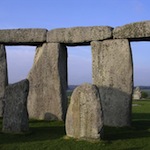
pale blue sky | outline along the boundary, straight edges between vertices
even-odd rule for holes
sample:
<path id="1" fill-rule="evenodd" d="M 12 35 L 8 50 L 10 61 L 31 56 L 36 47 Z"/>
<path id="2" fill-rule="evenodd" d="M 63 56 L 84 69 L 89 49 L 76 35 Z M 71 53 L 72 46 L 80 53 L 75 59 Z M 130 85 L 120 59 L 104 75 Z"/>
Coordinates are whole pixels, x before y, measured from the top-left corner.
<path id="1" fill-rule="evenodd" d="M 49 30 L 56 28 L 68 27 L 81 26 L 98 26 L 105 25 L 114 27 L 119 26 L 130 23 L 140 21 L 150 20 L 150 0 L 1 0 L 0 3 L 1 8 L 0 11 L 0 29 L 23 28 L 45 28 Z M 69 70 L 69 84 L 80 84 L 84 82 L 91 82 L 91 72 L 92 68 L 91 59 L 91 52 L 90 47 L 80 47 L 70 48 L 69 46 Z M 32 65 L 35 51 L 35 47 L 6 47 L 7 52 L 9 77 L 9 82 L 15 82 L 22 79 L 26 78 L 27 75 Z M 131 43 L 132 47 L 134 64 L 134 72 L 135 85 L 150 85 L 150 66 L 149 68 L 150 61 L 149 57 L 150 53 L 150 42 L 135 42 Z"/>

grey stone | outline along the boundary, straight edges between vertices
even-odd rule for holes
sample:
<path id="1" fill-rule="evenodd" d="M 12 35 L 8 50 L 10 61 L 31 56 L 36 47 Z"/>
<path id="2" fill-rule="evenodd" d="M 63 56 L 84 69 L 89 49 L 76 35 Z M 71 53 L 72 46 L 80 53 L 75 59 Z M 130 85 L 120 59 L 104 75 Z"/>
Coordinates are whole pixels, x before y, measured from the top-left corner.
<path id="1" fill-rule="evenodd" d="M 140 100 L 142 97 L 142 91 L 141 93 L 140 87 L 136 87 L 133 92 L 133 99 L 136 100 Z"/>
<path id="2" fill-rule="evenodd" d="M 104 116 L 104 124 L 110 126 L 122 127 L 123 126 L 130 126 L 131 124 L 131 106 L 132 100 L 133 74 L 132 62 L 130 45 L 127 39 L 121 39 L 119 40 L 108 40 L 101 42 L 96 42 L 96 41 L 91 43 L 92 49 L 93 65 L 92 63 L 93 75 L 93 84 L 94 84 L 99 87 L 99 88 Z"/>
<path id="3" fill-rule="evenodd" d="M 2 43 L 6 45 L 38 45 L 45 42 L 46 40 L 46 36 L 47 30 L 45 29 L 34 29 L 30 28 L 28 29 L 10 29 L 0 30 L 0 43 Z"/>
<path id="4" fill-rule="evenodd" d="M 64 28 L 56 29 L 48 31 L 47 36 L 47 42 L 62 43 L 64 43 L 68 45 L 85 45 L 90 44 L 91 41 L 96 40 L 102 40 L 112 38 L 112 32 L 113 28 L 112 27 L 104 26 L 96 26 L 92 27 L 82 27 Z"/>
<path id="5" fill-rule="evenodd" d="M 6 86 L 8 85 L 8 80 L 7 71 L 7 67 L 6 52 L 5 47 L 4 45 L 0 45 L 0 117 L 2 117 L 3 109 L 3 100 Z"/>
<path id="6" fill-rule="evenodd" d="M 3 132 L 12 133 L 18 133 L 27 132 L 29 129 L 28 120 L 27 103 L 27 99 L 29 88 L 29 81 L 26 79 L 14 84 L 12 84 L 6 87 L 5 95 L 4 106 L 3 122 L 3 126 L 2 130 Z"/>
<path id="7" fill-rule="evenodd" d="M 83 84 L 75 89 L 72 94 L 70 103 L 69 107 L 67 111 L 66 122 L 66 130 L 67 136 L 79 139 L 83 139 L 88 140 L 92 139 L 93 140 L 100 139 L 103 135 L 103 119 L 101 106 L 100 101 L 100 97 L 98 89 L 95 85 L 87 84 Z"/>
<path id="8" fill-rule="evenodd" d="M 32 118 L 38 119 L 55 120 L 64 120 L 65 118 L 67 106 L 66 90 L 67 86 L 67 50 L 65 46 L 61 44 L 55 43 L 46 43 L 37 48 L 33 66 L 28 76 L 28 78 L 30 82 L 30 89 L 28 99 L 28 107 L 29 117 Z"/>
<path id="9" fill-rule="evenodd" d="M 129 24 L 119 27 L 115 28 L 113 32 L 113 37 L 116 39 L 128 39 L 132 41 L 150 41 L 150 21 L 146 21 L 142 22 L 138 22 Z"/>

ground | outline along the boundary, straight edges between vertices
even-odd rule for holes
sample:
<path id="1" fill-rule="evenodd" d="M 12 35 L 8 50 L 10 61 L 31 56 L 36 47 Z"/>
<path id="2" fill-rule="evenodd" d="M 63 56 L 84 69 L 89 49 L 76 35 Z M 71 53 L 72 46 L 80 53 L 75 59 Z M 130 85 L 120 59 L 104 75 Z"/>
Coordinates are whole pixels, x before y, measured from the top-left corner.
<path id="1" fill-rule="evenodd" d="M 0 131 L 0 150 L 56 150 L 109 150 L 113 150 L 111 149 L 120 150 L 149 150 L 150 148 L 150 100 L 144 100 L 138 101 L 140 100 L 136 101 L 133 101 L 133 106 L 132 127 L 122 128 L 120 128 L 104 127 L 104 130 L 105 136 L 103 140 L 97 142 L 85 141 L 81 141 L 73 139 L 69 139 L 65 137 L 65 127 L 63 122 L 53 122 L 34 120 L 30 120 L 30 132 L 26 134 L 16 135 L 4 134 Z M 0 120 L 0 128 L 2 128 L 2 117 Z"/>

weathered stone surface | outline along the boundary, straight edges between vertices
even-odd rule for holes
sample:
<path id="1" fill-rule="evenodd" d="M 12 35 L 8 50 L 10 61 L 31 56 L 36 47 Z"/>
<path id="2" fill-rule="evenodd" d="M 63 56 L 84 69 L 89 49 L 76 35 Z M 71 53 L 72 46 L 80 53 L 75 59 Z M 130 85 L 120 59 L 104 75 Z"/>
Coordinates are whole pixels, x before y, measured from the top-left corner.
<path id="1" fill-rule="evenodd" d="M 83 84 L 75 89 L 71 97 L 71 99 L 69 107 L 67 112 L 66 121 L 66 130 L 67 136 L 80 139 L 98 139 L 102 137 L 103 132 L 103 119 L 100 101 L 100 97 L 98 89 L 95 85 L 85 84 Z"/>
<path id="2" fill-rule="evenodd" d="M 35 29 L 29 28 L 31 29 L 10 29 L 0 30 L 0 43 L 2 43 L 6 45 L 37 45 L 45 42 L 46 40 L 46 36 L 47 30 L 45 29 Z"/>
<path id="3" fill-rule="evenodd" d="M 90 43 L 91 41 L 96 40 L 102 40 L 112 38 L 112 27 L 104 26 L 96 26 L 94 27 L 80 27 L 68 28 L 64 28 L 56 29 L 48 31 L 47 36 L 47 42 L 62 43 L 64 43 L 68 45 L 85 45 Z"/>
<path id="4" fill-rule="evenodd" d="M 146 41 L 150 41 L 150 21 L 146 21 L 142 22 L 138 22 L 129 24 L 119 27 L 115 28 L 113 32 L 113 37 L 116 39 L 126 39 L 126 38 L 132 41 L 141 41 L 145 40 Z"/>
<path id="5" fill-rule="evenodd" d="M 55 120 L 62 120 L 65 118 L 67 106 L 66 90 L 67 86 L 67 50 L 65 46 L 61 44 L 55 43 L 46 43 L 36 49 L 36 54 L 33 66 L 29 74 L 28 78 L 30 82 L 30 89 L 28 99 L 28 107 L 29 117 L 32 118 L 40 119 Z"/>
<path id="6" fill-rule="evenodd" d="M 29 88 L 29 81 L 26 79 L 14 84 L 12 84 L 6 87 L 5 95 L 4 106 L 3 122 L 3 126 L 2 131 L 4 132 L 17 133 L 26 132 L 29 130 L 28 121 L 27 103 L 27 99 Z"/>
<path id="7" fill-rule="evenodd" d="M 0 45 L 0 117 L 2 117 L 3 107 L 3 100 L 6 86 L 8 85 L 8 80 L 7 71 L 7 67 L 6 52 L 5 47 L 4 45 Z"/>
<path id="8" fill-rule="evenodd" d="M 140 89 L 140 87 L 136 87 L 133 92 L 133 100 L 140 100 L 142 97 L 142 93 Z"/>
<path id="9" fill-rule="evenodd" d="M 133 74 L 132 61 L 130 49 L 130 46 L 128 40 L 122 39 L 118 40 L 108 40 L 101 42 L 96 42 L 96 41 L 91 43 L 92 48 L 93 66 L 93 84 L 97 85 L 99 88 L 101 98 L 102 106 L 104 117 L 104 124 L 110 126 L 114 126 L 118 127 L 125 126 L 130 126 L 131 120 L 131 111 L 132 89 L 132 84 L 133 79 L 132 78 Z"/>

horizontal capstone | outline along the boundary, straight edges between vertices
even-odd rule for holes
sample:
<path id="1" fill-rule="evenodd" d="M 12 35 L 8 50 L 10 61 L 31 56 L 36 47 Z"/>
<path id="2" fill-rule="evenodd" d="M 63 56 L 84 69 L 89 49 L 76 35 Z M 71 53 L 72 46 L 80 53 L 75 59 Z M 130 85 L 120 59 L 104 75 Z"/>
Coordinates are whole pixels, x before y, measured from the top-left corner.
<path id="1" fill-rule="evenodd" d="M 28 29 L 8 29 L 0 30 L 0 42 L 1 44 L 10 45 L 38 45 L 45 42 L 46 41 L 46 37 L 47 29 L 37 29 L 30 28 Z"/>
<path id="2" fill-rule="evenodd" d="M 117 27 L 113 30 L 113 38 L 116 39 L 130 39 L 132 41 L 150 41 L 150 21 L 146 21 L 142 22 L 138 22 L 129 24 L 123 26 Z"/>
<path id="3" fill-rule="evenodd" d="M 108 39 L 112 38 L 112 32 L 113 28 L 108 26 L 96 26 L 92 27 L 81 27 L 65 28 L 61 28 L 48 31 L 47 36 L 47 42 L 54 43 L 63 43 L 67 45 L 86 45 L 90 43 L 92 41 L 97 40 L 101 40 Z"/>

